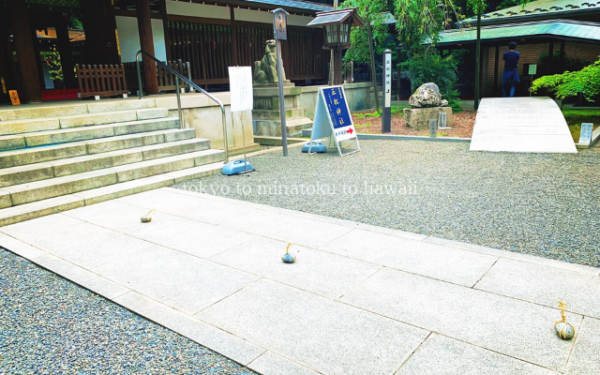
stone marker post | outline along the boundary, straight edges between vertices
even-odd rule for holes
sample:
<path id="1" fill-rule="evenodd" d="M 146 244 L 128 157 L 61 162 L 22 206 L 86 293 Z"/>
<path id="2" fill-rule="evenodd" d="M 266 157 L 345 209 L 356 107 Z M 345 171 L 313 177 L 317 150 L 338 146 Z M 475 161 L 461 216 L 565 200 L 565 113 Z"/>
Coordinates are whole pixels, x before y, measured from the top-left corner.
<path id="1" fill-rule="evenodd" d="M 382 124 L 382 133 L 387 133 L 391 132 L 391 98 L 392 76 L 392 57 L 391 50 L 386 49 L 383 54 L 383 66 L 384 70 L 383 79 L 383 93 Z"/>
<path id="2" fill-rule="evenodd" d="M 437 137 L 437 122 L 435 119 L 431 119 L 430 122 L 430 137 L 435 138 Z"/>

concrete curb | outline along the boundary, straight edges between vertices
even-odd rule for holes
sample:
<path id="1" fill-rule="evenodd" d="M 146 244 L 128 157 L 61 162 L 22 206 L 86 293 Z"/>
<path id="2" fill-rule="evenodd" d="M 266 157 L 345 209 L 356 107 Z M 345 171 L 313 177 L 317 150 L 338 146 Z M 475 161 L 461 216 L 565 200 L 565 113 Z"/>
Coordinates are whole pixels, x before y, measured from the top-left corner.
<path id="1" fill-rule="evenodd" d="M 467 138 L 439 137 L 434 138 L 425 136 L 412 136 L 398 135 L 376 134 L 372 134 L 358 133 L 358 140 L 418 140 L 422 141 L 445 142 L 471 142 L 471 138 Z"/>

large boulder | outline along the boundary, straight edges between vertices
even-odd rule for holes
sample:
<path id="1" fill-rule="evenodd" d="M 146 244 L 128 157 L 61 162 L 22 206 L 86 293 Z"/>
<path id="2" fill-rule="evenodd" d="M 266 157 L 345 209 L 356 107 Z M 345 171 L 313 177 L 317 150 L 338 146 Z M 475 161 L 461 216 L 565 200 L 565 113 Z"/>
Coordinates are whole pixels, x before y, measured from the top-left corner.
<path id="1" fill-rule="evenodd" d="M 409 99 L 409 105 L 414 108 L 437 107 L 448 104 L 448 101 L 442 100 L 442 96 L 440 92 L 439 87 L 434 83 L 431 82 L 421 85 Z"/>

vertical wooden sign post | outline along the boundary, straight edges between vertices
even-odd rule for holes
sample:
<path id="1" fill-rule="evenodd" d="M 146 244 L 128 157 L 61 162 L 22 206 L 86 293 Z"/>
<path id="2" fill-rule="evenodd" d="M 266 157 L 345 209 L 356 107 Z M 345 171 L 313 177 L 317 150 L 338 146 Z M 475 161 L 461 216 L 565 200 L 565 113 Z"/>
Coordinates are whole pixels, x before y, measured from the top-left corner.
<path id="1" fill-rule="evenodd" d="M 277 53 L 277 69 L 279 93 L 280 115 L 282 138 L 283 157 L 288 155 L 286 118 L 285 117 L 284 84 L 284 79 L 282 57 L 281 58 L 282 51 L 281 40 L 287 40 L 287 16 L 289 13 L 283 9 L 280 8 L 273 10 L 274 16 L 273 28 L 274 32 L 274 37 L 277 42 L 276 55 Z"/>
<path id="2" fill-rule="evenodd" d="M 390 50 L 386 49 L 383 54 L 383 66 L 384 70 L 383 79 L 383 93 L 382 124 L 382 133 L 387 133 L 391 132 L 391 97 L 392 75 L 392 54 Z"/>

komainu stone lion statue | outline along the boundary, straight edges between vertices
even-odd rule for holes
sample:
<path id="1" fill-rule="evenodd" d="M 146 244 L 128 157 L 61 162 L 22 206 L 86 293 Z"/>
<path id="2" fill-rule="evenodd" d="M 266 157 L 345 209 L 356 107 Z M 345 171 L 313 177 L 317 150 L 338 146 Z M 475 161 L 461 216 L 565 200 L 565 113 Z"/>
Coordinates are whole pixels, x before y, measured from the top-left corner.
<path id="1" fill-rule="evenodd" d="M 262 60 L 254 62 L 254 83 L 274 83 L 278 82 L 277 71 L 276 48 L 276 40 L 267 40 L 265 44 L 265 54 Z M 282 68 L 283 81 L 285 81 L 285 73 Z"/>

